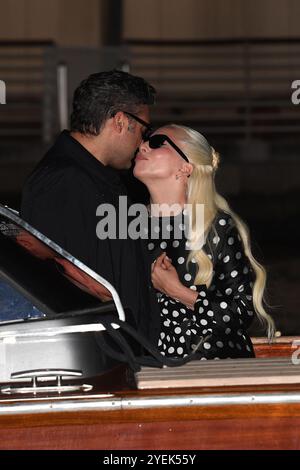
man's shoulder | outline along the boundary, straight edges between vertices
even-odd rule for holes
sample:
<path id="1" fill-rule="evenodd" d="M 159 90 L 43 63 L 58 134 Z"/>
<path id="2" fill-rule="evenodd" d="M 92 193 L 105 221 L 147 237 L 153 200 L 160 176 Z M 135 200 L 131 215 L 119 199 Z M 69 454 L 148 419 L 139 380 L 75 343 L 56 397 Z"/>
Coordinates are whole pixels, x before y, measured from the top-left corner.
<path id="1" fill-rule="evenodd" d="M 68 187 L 74 188 L 78 185 L 86 184 L 90 183 L 88 177 L 77 164 L 73 159 L 64 154 L 53 154 L 49 151 L 42 160 L 38 164 L 25 182 L 24 189 L 33 191 L 42 189 L 43 191 L 55 190 L 61 187 L 67 190 Z"/>

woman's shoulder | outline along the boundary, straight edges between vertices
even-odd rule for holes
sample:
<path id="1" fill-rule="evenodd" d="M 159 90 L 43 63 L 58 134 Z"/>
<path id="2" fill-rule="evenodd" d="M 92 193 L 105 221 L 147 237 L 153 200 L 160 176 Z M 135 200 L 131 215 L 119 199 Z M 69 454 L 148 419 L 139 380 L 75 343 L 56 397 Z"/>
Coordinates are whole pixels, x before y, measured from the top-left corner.
<path id="1" fill-rule="evenodd" d="M 223 234 L 227 232 L 233 227 L 236 227 L 236 224 L 231 214 L 228 213 L 222 210 L 218 210 L 217 214 L 213 220 L 210 228 L 215 230 L 219 233 Z"/>
<path id="2" fill-rule="evenodd" d="M 236 224 L 232 216 L 228 213 L 219 209 L 216 215 L 211 224 L 211 226 L 206 239 L 206 244 L 209 248 L 209 251 L 217 252 L 221 251 L 222 247 L 228 238 L 234 236 L 240 239 Z"/>
<path id="3" fill-rule="evenodd" d="M 233 218 L 231 214 L 227 212 L 223 211 L 225 210 L 218 209 L 214 220 L 216 221 L 225 220 L 228 224 L 231 220 L 231 223 L 233 223 Z"/>

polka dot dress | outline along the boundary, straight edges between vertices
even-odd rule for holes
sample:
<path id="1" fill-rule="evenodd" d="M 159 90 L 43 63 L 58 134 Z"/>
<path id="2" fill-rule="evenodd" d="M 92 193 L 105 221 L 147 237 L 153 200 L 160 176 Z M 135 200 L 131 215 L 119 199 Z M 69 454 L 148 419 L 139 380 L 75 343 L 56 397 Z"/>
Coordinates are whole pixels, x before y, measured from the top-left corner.
<path id="1" fill-rule="evenodd" d="M 198 296 L 193 311 L 177 300 L 160 293 L 156 293 L 160 307 L 161 323 L 160 336 L 158 346 L 162 354 L 169 357 L 184 357 L 189 354 L 193 353 L 200 359 L 236 358 L 241 357 L 254 357 L 253 347 L 250 338 L 246 332 L 254 317 L 254 309 L 252 299 L 252 292 L 254 277 L 249 260 L 245 255 L 241 239 L 233 220 L 228 214 L 220 211 L 215 218 L 203 248 L 213 262 L 213 275 L 211 284 L 208 288 L 204 285 L 193 285 L 198 266 L 194 258 L 187 266 L 189 252 L 186 239 L 183 232 L 182 215 L 168 218 L 167 226 L 165 218 L 150 218 L 151 228 L 151 240 L 147 241 L 151 263 L 164 251 L 170 257 L 182 283 L 187 287 L 198 292 Z"/>

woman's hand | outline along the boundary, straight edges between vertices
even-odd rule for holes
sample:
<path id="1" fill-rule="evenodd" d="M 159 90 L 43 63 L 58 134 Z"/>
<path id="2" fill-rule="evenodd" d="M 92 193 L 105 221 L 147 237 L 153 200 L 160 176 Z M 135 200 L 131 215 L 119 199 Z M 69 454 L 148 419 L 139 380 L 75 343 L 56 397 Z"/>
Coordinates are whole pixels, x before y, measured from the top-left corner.
<path id="1" fill-rule="evenodd" d="M 154 262 L 152 265 L 152 270 L 151 274 L 152 282 L 154 288 L 170 297 L 178 300 L 189 308 L 193 310 L 195 302 L 198 296 L 198 293 L 184 286 L 181 282 L 179 278 L 176 270 L 171 261 L 167 256 L 166 253 L 162 253 Z"/>
<path id="2" fill-rule="evenodd" d="M 182 285 L 180 281 L 176 270 L 172 264 L 171 260 L 167 257 L 166 253 L 162 253 L 152 264 L 152 268 L 151 277 L 154 288 L 163 293 L 171 297 L 174 297 L 174 294 L 178 288 Z"/>

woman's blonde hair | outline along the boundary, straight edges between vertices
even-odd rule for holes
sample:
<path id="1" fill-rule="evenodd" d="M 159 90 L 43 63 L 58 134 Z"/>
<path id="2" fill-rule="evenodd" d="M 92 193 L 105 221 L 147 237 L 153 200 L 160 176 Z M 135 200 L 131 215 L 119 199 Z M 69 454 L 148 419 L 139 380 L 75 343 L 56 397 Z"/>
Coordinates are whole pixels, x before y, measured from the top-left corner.
<path id="1" fill-rule="evenodd" d="M 187 202 L 192 208 L 192 213 L 194 216 L 196 209 L 196 204 L 203 204 L 204 208 L 204 226 L 202 234 L 197 233 L 193 226 L 193 222 L 196 218 L 192 216 L 192 229 L 197 238 L 201 237 L 205 240 L 209 231 L 212 227 L 212 223 L 218 211 L 221 210 L 230 215 L 234 221 L 243 244 L 245 254 L 248 258 L 255 274 L 255 280 L 253 288 L 253 304 L 257 315 L 259 319 L 267 328 L 269 340 L 273 337 L 275 332 L 275 327 L 273 319 L 266 311 L 264 307 L 264 293 L 266 282 L 266 272 L 263 266 L 255 260 L 251 252 L 250 237 L 249 231 L 247 226 L 241 219 L 230 207 L 228 203 L 217 191 L 215 185 L 215 173 L 218 168 L 220 159 L 219 154 L 211 147 L 206 139 L 203 135 L 196 131 L 187 127 L 171 124 L 164 127 L 172 129 L 176 132 L 176 136 L 182 144 L 183 151 L 185 152 L 193 166 L 193 171 L 188 180 L 187 198 Z M 193 257 L 197 261 L 198 267 L 198 271 L 194 283 L 210 285 L 213 274 L 213 262 L 203 249 L 191 250 L 188 260 L 189 263 Z M 197 239 L 191 239 L 192 244 L 197 241 Z"/>

